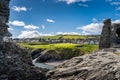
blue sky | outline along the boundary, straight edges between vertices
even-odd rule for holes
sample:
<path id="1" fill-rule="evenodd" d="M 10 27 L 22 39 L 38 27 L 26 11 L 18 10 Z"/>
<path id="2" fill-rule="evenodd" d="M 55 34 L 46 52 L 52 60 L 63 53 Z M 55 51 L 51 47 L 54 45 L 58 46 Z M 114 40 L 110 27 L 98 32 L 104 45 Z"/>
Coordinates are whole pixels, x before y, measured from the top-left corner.
<path id="1" fill-rule="evenodd" d="M 85 35 L 96 34 L 100 34 L 101 30 L 103 25 L 102 22 L 104 19 L 111 18 L 113 23 L 118 23 L 120 22 L 119 17 L 120 19 L 120 0 L 11 0 L 10 5 L 10 13 L 9 26 L 10 26 L 9 30 L 13 35 L 13 37 L 18 38 L 29 38 L 41 36 L 55 35 L 62 34 Z"/>

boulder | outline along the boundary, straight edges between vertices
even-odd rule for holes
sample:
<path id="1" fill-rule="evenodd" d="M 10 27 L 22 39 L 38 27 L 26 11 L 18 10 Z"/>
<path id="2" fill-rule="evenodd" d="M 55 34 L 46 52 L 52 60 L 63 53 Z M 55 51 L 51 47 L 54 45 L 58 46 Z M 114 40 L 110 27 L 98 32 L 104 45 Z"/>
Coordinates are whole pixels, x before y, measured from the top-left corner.
<path id="1" fill-rule="evenodd" d="M 91 54 L 90 55 L 86 55 L 72 58 L 73 59 L 64 62 L 63 64 L 48 72 L 46 75 L 49 79 L 50 80 L 119 80 L 120 78 L 120 56 L 118 55 L 120 52 L 118 48 L 118 50 L 116 49 L 105 49 Z"/>

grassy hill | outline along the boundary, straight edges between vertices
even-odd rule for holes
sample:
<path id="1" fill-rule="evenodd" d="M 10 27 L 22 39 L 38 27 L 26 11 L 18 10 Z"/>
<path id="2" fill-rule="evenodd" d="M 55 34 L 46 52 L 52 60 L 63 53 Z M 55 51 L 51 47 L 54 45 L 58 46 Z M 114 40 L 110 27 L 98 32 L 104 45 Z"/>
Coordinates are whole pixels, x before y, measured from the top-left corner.
<path id="1" fill-rule="evenodd" d="M 32 50 L 41 49 L 46 50 L 44 49 L 55 50 L 59 53 L 57 54 L 60 54 L 61 55 L 63 59 L 65 59 L 72 58 L 72 57 L 81 55 L 88 54 L 98 49 L 98 45 L 90 44 L 78 44 L 64 43 L 49 44 L 42 44 L 38 42 L 37 43 L 33 42 L 35 43 L 18 43 L 19 45 L 28 49 Z M 76 54 L 76 51 L 80 51 L 78 52 Z"/>

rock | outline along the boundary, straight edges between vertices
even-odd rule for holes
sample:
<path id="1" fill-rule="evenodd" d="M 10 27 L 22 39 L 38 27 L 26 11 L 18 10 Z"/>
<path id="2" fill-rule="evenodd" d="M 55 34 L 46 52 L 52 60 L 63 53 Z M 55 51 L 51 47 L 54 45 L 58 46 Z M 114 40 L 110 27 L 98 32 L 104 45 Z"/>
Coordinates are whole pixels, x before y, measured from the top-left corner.
<path id="1" fill-rule="evenodd" d="M 11 35 L 8 30 L 7 28 L 9 27 L 6 23 L 8 22 L 9 18 L 9 1 L 11 0 L 0 0 L 0 42 L 2 43 L 3 42 L 3 38 L 6 36 L 10 37 Z"/>
<path id="2" fill-rule="evenodd" d="M 0 80 L 46 80 L 45 75 L 46 71 L 40 68 L 38 68 L 32 65 L 32 60 L 30 54 L 29 52 L 28 54 L 28 51 L 24 49 L 13 43 L 7 43 L 9 42 L 5 43 L 4 42 L 4 47 L 2 51 L 0 51 Z"/>
<path id="3" fill-rule="evenodd" d="M 111 47 L 112 49 L 112 47 L 115 48 L 113 47 L 120 48 L 120 23 L 111 23 L 111 20 L 109 19 L 105 19 L 107 20 L 104 20 L 103 24 L 104 22 L 104 24 L 100 38 L 99 47 L 100 49 L 109 48 Z"/>
<path id="4" fill-rule="evenodd" d="M 32 60 L 33 59 L 34 59 L 41 55 L 41 52 L 44 50 L 42 49 L 35 49 L 37 50 L 33 50 L 31 53 Z"/>
<path id="5" fill-rule="evenodd" d="M 6 37 L 10 37 L 11 35 L 11 33 L 9 33 L 7 28 L 9 27 L 6 23 L 8 22 L 9 16 L 9 1 L 11 0 L 0 0 L 0 80 L 46 80 L 46 79 L 45 75 L 46 71 L 40 68 L 38 68 L 32 65 L 32 60 L 30 54 L 27 50 L 24 49 L 12 42 L 5 42 L 3 39 Z"/>
<path id="6" fill-rule="evenodd" d="M 38 62 L 42 62 L 55 61 L 61 60 L 61 56 L 54 50 L 46 50 L 40 53 L 42 54 L 35 60 Z"/>
<path id="7" fill-rule="evenodd" d="M 63 64 L 48 72 L 46 75 L 49 79 L 50 80 L 119 80 L 120 78 L 120 56 L 114 53 L 120 53 L 117 49 L 112 52 L 113 49 L 109 49 L 107 50 L 102 50 L 89 55 L 86 55 L 72 58 L 72 59 L 65 62 Z"/>
<path id="8" fill-rule="evenodd" d="M 111 29 L 110 31 L 111 25 L 111 20 L 109 19 L 105 19 L 107 20 L 104 20 L 103 24 L 104 22 L 104 24 L 100 38 L 99 47 L 100 49 L 109 48 L 110 48 L 110 37 Z"/>

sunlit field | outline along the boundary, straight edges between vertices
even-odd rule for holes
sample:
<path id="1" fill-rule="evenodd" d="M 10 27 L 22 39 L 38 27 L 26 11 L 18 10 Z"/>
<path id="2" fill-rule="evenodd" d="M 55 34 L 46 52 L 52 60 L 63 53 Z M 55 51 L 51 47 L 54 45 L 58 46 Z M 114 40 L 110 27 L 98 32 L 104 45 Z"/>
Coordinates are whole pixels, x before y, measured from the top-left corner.
<path id="1" fill-rule="evenodd" d="M 38 43 L 18 43 L 19 45 L 28 49 L 31 50 L 41 49 L 46 50 L 46 49 L 49 50 L 55 50 L 59 53 L 58 54 L 62 55 L 62 56 L 64 59 L 69 58 L 76 56 L 77 56 L 81 55 L 82 52 L 82 55 L 87 54 L 89 54 L 98 49 L 98 45 L 90 44 L 79 44 L 67 43 L 63 43 L 49 44 L 44 44 L 40 43 L 36 42 Z M 76 50 L 79 50 L 81 52 L 79 53 L 75 53 Z"/>

